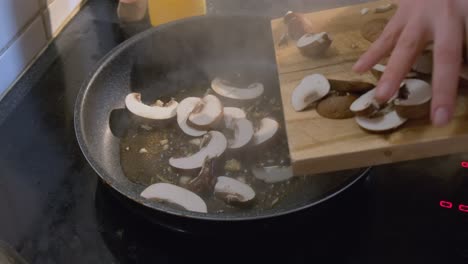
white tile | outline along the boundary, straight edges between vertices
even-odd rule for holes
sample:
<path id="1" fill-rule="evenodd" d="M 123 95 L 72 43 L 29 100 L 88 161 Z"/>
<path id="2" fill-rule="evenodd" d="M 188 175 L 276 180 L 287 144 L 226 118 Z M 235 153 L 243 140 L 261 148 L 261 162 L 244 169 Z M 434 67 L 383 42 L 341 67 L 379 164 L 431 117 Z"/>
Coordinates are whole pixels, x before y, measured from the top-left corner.
<path id="1" fill-rule="evenodd" d="M 38 16 L 20 36 L 12 44 L 4 53 L 0 55 L 0 96 L 12 84 L 41 50 L 46 46 L 47 42 L 42 20 L 41 16 Z"/>
<path id="2" fill-rule="evenodd" d="M 46 23 L 46 29 L 49 33 L 56 34 L 61 27 L 67 20 L 74 10 L 83 0 L 55 0 L 49 4 L 48 8 L 44 12 L 44 18 Z"/>
<path id="3" fill-rule="evenodd" d="M 17 33 L 25 26 L 27 22 L 32 20 L 35 14 L 39 13 L 39 4 L 37 0 L 0 0 L 0 50 L 4 49 L 6 44 L 10 42 Z"/>

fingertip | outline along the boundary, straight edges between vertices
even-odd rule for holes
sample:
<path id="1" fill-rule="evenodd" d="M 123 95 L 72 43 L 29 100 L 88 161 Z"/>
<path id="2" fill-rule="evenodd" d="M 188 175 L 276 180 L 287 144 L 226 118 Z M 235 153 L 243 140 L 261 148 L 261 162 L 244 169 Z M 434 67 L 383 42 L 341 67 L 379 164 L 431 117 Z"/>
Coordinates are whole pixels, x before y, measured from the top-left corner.
<path id="1" fill-rule="evenodd" d="M 438 107 L 433 111 L 432 116 L 432 122 L 434 126 L 438 127 L 442 127 L 448 125 L 452 117 L 452 115 L 450 109 L 447 107 Z"/>

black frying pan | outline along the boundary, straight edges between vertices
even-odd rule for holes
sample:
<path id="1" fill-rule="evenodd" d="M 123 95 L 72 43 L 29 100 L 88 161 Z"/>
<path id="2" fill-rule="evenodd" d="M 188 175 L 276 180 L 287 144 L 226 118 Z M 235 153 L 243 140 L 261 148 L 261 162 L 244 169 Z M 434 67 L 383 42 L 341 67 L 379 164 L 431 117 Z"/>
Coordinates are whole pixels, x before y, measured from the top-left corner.
<path id="1" fill-rule="evenodd" d="M 125 119 L 121 119 L 117 109 L 125 109 L 124 99 L 127 94 L 133 91 L 141 92 L 145 101 L 149 102 L 160 97 L 169 97 L 177 91 L 195 84 L 206 83 L 217 75 L 232 71 L 241 71 L 245 73 L 255 73 L 259 80 L 265 84 L 267 94 L 279 98 L 279 87 L 269 20 L 256 17 L 229 17 L 207 16 L 187 19 L 151 29 L 136 36 L 117 47 L 105 58 L 90 79 L 82 89 L 77 99 L 75 114 L 75 127 L 79 144 L 88 161 L 105 183 L 134 207 L 137 207 L 158 221 L 165 219 L 166 224 L 185 220 L 184 227 L 216 223 L 221 225 L 260 220 L 268 221 L 281 216 L 285 216 L 322 206 L 343 195 L 344 191 L 355 185 L 369 170 L 363 169 L 311 176 L 273 208 L 249 209 L 227 213 L 213 213 L 203 214 L 190 212 L 141 198 L 140 193 L 146 186 L 129 181 L 122 169 L 119 152 L 121 136 L 125 134 Z"/>

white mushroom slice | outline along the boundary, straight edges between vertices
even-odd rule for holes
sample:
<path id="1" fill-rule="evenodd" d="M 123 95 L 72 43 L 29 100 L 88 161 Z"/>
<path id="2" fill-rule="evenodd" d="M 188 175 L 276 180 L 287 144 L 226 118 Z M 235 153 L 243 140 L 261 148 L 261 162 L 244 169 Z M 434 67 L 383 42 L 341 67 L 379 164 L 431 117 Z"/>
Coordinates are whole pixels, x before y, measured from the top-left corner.
<path id="1" fill-rule="evenodd" d="M 308 55 L 313 56 L 322 54 L 326 52 L 326 51 L 330 46 L 332 42 L 332 40 L 328 34 L 327 32 L 320 32 L 322 33 L 312 34 L 306 34 L 301 37 L 296 43 L 297 47 L 304 55 Z"/>
<path id="2" fill-rule="evenodd" d="M 252 172 L 257 179 L 262 181 L 266 183 L 277 183 L 286 181 L 290 179 L 294 176 L 293 171 L 291 167 L 285 167 L 273 166 L 271 167 L 258 168 L 254 168 L 253 167 Z"/>
<path id="3" fill-rule="evenodd" d="M 386 67 L 386 65 L 381 64 L 377 64 L 372 68 L 371 73 L 378 79 L 380 79 L 385 71 Z M 406 78 L 412 78 L 417 77 L 418 74 L 414 72 L 409 72 L 408 74 L 407 72 Z"/>
<path id="4" fill-rule="evenodd" d="M 242 119 L 235 119 L 228 125 L 227 123 L 227 128 L 234 130 L 234 137 L 233 139 L 229 139 L 228 142 L 229 149 L 239 149 L 247 145 L 252 139 L 254 135 L 254 131 L 253 124 L 248 120 L 244 118 Z"/>
<path id="5" fill-rule="evenodd" d="M 375 13 L 384 13 L 389 11 L 393 9 L 394 7 L 395 9 L 395 4 L 391 3 L 383 5 L 382 5 L 378 7 L 375 9 Z"/>
<path id="6" fill-rule="evenodd" d="M 196 106 L 200 103 L 201 99 L 196 97 L 188 97 L 180 102 L 178 107 L 177 108 L 177 121 L 179 126 L 184 133 L 191 136 L 198 137 L 203 135 L 207 133 L 207 131 L 200 130 L 190 127 L 187 123 L 189 115 L 190 115 Z"/>
<path id="7" fill-rule="evenodd" d="M 354 113 L 359 116 L 365 116 L 370 115 L 377 111 L 380 107 L 376 100 L 374 99 L 375 95 L 376 89 L 371 90 L 360 97 L 351 104 L 350 109 Z"/>
<path id="8" fill-rule="evenodd" d="M 204 213 L 207 213 L 207 206 L 203 199 L 194 193 L 190 191 L 175 185 L 166 183 L 157 183 L 146 188 L 141 194 L 142 197 L 146 199 L 159 201 L 174 204 L 180 206 L 189 211 Z"/>
<path id="9" fill-rule="evenodd" d="M 431 51 L 425 51 L 427 52 L 423 52 L 423 54 L 418 57 L 412 68 L 415 72 L 418 72 L 424 74 L 432 74 L 433 68 L 433 55 Z"/>
<path id="10" fill-rule="evenodd" d="M 246 118 L 246 115 L 245 111 L 239 108 L 233 107 L 225 107 L 224 110 L 224 120 L 227 127 L 229 123 L 230 123 L 235 119 L 239 119 Z"/>
<path id="11" fill-rule="evenodd" d="M 406 86 L 407 98 L 398 98 L 394 101 L 395 109 L 400 116 L 405 118 L 414 119 L 422 118 L 429 115 L 430 111 L 430 102 L 432 98 L 432 89 L 430 84 L 424 81 L 416 79 L 410 79 L 406 80 Z"/>
<path id="12" fill-rule="evenodd" d="M 279 124 L 276 120 L 269 118 L 263 118 L 260 123 L 259 129 L 255 132 L 253 139 L 254 146 L 255 145 L 259 145 L 270 140 L 270 139 L 274 137 L 279 129 Z"/>
<path id="13" fill-rule="evenodd" d="M 292 105 L 295 111 L 299 112 L 305 109 L 313 103 L 323 98 L 330 92 L 331 86 L 328 80 L 323 75 L 319 74 L 314 74 L 308 76 L 304 78 L 298 86 L 294 89 L 292 96 Z"/>
<path id="14" fill-rule="evenodd" d="M 188 124 L 196 127 L 197 128 L 201 128 L 206 129 L 213 125 L 222 117 L 223 111 L 223 107 L 221 102 L 216 96 L 212 95 L 206 95 L 198 104 L 193 111 L 189 116 L 188 120 Z"/>
<path id="15" fill-rule="evenodd" d="M 165 104 L 158 100 L 154 105 L 148 105 L 144 104 L 141 100 L 141 93 L 131 93 L 126 96 L 125 103 L 128 110 L 135 115 L 141 117 L 148 119 L 157 120 L 164 120 L 172 118 L 176 115 L 176 111 L 178 104 L 176 101 L 172 100 L 166 104 Z"/>
<path id="16" fill-rule="evenodd" d="M 240 181 L 224 176 L 217 177 L 217 182 L 215 186 L 215 195 L 219 198 L 224 200 L 229 203 L 245 203 L 253 200 L 256 195 L 254 190 L 248 185 Z"/>
<path id="17" fill-rule="evenodd" d="M 365 15 L 369 13 L 370 9 L 368 8 L 363 8 L 364 9 L 361 9 L 360 13 L 362 14 L 360 15 Z"/>
<path id="18" fill-rule="evenodd" d="M 186 170 L 197 169 L 202 167 L 206 159 L 209 159 L 221 156 L 225 151 L 227 147 L 227 141 L 224 135 L 217 131 L 212 131 L 207 134 L 211 137 L 209 143 L 198 152 L 193 155 L 187 157 L 179 158 L 170 158 L 169 161 L 170 165 L 174 167 L 179 169 Z"/>
<path id="19" fill-rule="evenodd" d="M 369 131 L 378 132 L 384 132 L 392 130 L 397 128 L 404 124 L 408 120 L 399 116 L 395 110 L 394 110 L 379 116 L 371 117 L 359 116 L 355 118 L 355 119 L 359 126 Z"/>
<path id="20" fill-rule="evenodd" d="M 249 100 L 257 98 L 262 95 L 264 91 L 264 87 L 262 83 L 253 83 L 246 87 L 236 87 L 231 85 L 219 78 L 215 78 L 212 82 L 212 89 L 218 94 L 224 97 L 233 99 L 244 100 Z"/>
<path id="21" fill-rule="evenodd" d="M 375 113 L 380 110 L 381 106 L 375 99 L 376 88 L 374 88 L 363 95 L 356 100 L 351 104 L 350 109 L 353 112 L 358 116 L 369 116 Z M 390 103 L 394 101 L 398 96 L 398 91 L 397 93 L 386 103 Z M 403 87 L 405 84 L 405 82 L 402 82 L 400 87 Z"/>

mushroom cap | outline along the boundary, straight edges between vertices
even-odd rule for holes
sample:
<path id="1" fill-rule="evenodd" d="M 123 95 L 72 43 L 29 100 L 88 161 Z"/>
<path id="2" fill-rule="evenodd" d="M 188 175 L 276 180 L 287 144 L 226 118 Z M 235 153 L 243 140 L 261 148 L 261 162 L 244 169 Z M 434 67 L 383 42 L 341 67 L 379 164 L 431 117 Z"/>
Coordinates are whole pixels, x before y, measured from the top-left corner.
<path id="1" fill-rule="evenodd" d="M 207 206 L 203 199 L 194 193 L 188 190 L 178 186 L 172 184 L 164 183 L 158 183 L 150 186 L 145 189 L 140 195 L 146 199 L 160 201 L 178 205 L 189 211 L 204 213 L 207 213 Z"/>
<path id="2" fill-rule="evenodd" d="M 394 110 L 380 116 L 370 117 L 361 116 L 357 116 L 355 119 L 359 126 L 369 131 L 378 132 L 383 132 L 392 130 L 397 128 L 404 124 L 408 120 L 399 116 L 395 110 Z"/>
<path id="3" fill-rule="evenodd" d="M 288 180 L 294 177 L 293 171 L 291 167 L 286 167 L 272 166 L 270 167 L 254 168 L 253 167 L 252 172 L 256 179 L 260 180 L 266 183 L 274 183 L 283 182 Z"/>
<path id="4" fill-rule="evenodd" d="M 430 84 L 422 80 L 416 79 L 407 79 L 405 82 L 408 93 L 408 99 L 403 99 L 399 98 L 395 99 L 394 104 L 402 106 L 411 106 L 420 105 L 426 103 L 432 99 L 432 88 Z"/>
<path id="5" fill-rule="evenodd" d="M 307 55 L 316 55 L 323 54 L 330 46 L 332 42 L 332 40 L 328 34 L 327 32 L 320 32 L 322 33 L 312 34 L 305 34 L 298 40 L 296 44 L 298 49 L 304 54 Z"/>
<path id="6" fill-rule="evenodd" d="M 188 119 L 188 124 L 196 127 L 197 128 L 208 128 L 219 120 L 223 113 L 223 106 L 220 100 L 216 96 L 212 95 L 206 95 L 198 104 L 189 116 Z"/>
<path id="7" fill-rule="evenodd" d="M 214 91 L 218 94 L 224 97 L 233 99 L 242 100 L 249 100 L 257 98 L 264 93 L 264 88 L 263 84 L 258 82 L 250 84 L 248 87 L 237 87 L 228 83 L 224 81 L 220 78 L 215 78 L 212 82 L 211 86 Z"/>
<path id="8" fill-rule="evenodd" d="M 398 98 L 394 100 L 395 109 L 400 117 L 411 119 L 417 119 L 425 117 L 430 114 L 430 102 L 432 98 L 432 89 L 430 84 L 424 81 L 416 79 L 407 79 L 406 82 L 407 98 Z"/>
<path id="9" fill-rule="evenodd" d="M 240 181 L 224 176 L 217 177 L 217 182 L 215 186 L 215 195 L 229 203 L 235 202 L 244 203 L 251 201 L 255 198 L 256 195 L 254 190 L 248 185 Z"/>
<path id="10" fill-rule="evenodd" d="M 259 145 L 270 140 L 270 139 L 274 137 L 279 129 L 279 123 L 275 120 L 271 118 L 264 118 L 260 121 L 260 125 L 259 128 L 254 134 L 253 141 L 254 145 Z"/>
<path id="11" fill-rule="evenodd" d="M 227 141 L 224 135 L 217 131 L 211 131 L 207 133 L 210 135 L 210 139 L 209 143 L 198 152 L 192 155 L 187 157 L 177 158 L 170 158 L 169 161 L 170 165 L 173 167 L 184 170 L 189 170 L 201 168 L 207 159 L 215 158 L 221 156 L 225 151 L 227 147 Z"/>
<path id="12" fill-rule="evenodd" d="M 311 74 L 313 75 L 306 76 L 294 90 L 292 96 L 291 102 L 293 107 L 295 111 L 302 111 L 315 102 L 321 99 L 327 95 L 330 91 L 331 87 L 330 83 L 324 75 L 318 74 Z"/>
<path id="13" fill-rule="evenodd" d="M 329 82 L 332 90 L 340 92 L 355 93 L 363 93 L 375 88 L 374 84 L 361 81 L 357 80 L 348 80 L 350 81 L 332 79 L 328 79 Z"/>
<path id="14" fill-rule="evenodd" d="M 177 108 L 177 121 L 179 126 L 184 133 L 191 136 L 198 137 L 203 135 L 207 133 L 207 131 L 199 130 L 192 127 L 188 125 L 187 121 L 189 116 L 198 104 L 200 103 L 201 99 L 197 97 L 189 97 L 187 98 L 186 98 L 180 102 Z"/>
<path id="15" fill-rule="evenodd" d="M 147 105 L 142 102 L 140 93 L 131 93 L 126 96 L 125 101 L 126 106 L 129 111 L 135 115 L 141 117 L 154 120 L 164 120 L 169 119 L 177 115 L 177 111 L 178 104 L 176 101 L 172 100 L 164 106 L 164 105 Z"/>
<path id="16" fill-rule="evenodd" d="M 322 116 L 326 118 L 333 119 L 346 119 L 354 117 L 354 113 L 350 109 L 351 104 L 358 98 L 356 95 L 349 94 L 347 95 L 331 95 L 320 101 L 317 107 L 317 113 Z"/>

